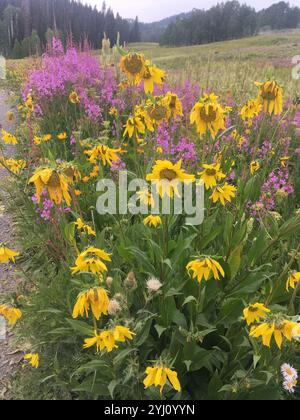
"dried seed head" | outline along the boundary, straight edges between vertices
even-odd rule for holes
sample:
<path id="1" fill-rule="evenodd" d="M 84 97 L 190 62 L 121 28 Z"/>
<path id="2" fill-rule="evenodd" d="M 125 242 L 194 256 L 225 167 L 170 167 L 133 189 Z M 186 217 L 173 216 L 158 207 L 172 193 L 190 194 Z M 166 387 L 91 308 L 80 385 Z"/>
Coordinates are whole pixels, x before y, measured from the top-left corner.
<path id="1" fill-rule="evenodd" d="M 150 293 L 155 293 L 161 289 L 162 285 L 162 283 L 156 278 L 150 278 L 147 282 L 147 287 Z"/>
<path id="2" fill-rule="evenodd" d="M 137 285 L 135 274 L 132 272 L 130 272 L 124 282 L 124 286 L 128 289 L 134 289 Z"/>
<path id="3" fill-rule="evenodd" d="M 108 310 L 109 315 L 115 316 L 116 315 L 122 310 L 120 303 L 116 299 L 112 299 L 109 304 L 108 309 Z"/>
<path id="4" fill-rule="evenodd" d="M 107 286 L 110 287 L 112 286 L 113 282 L 113 278 L 111 277 L 107 277 L 106 282 Z"/>

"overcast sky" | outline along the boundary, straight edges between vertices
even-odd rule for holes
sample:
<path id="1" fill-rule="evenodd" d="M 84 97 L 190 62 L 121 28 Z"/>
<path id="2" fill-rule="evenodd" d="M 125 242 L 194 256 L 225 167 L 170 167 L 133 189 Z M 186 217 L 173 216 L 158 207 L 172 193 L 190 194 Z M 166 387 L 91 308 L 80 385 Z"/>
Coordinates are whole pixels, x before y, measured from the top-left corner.
<path id="1" fill-rule="evenodd" d="M 106 0 L 107 6 L 110 6 L 115 12 L 119 12 L 122 17 L 127 18 L 134 18 L 137 14 L 141 22 L 151 22 L 159 20 L 169 16 L 183 12 L 187 12 L 195 8 L 208 8 L 218 3 L 218 0 Z M 247 0 L 240 2 L 245 2 L 258 10 L 280 1 L 278 0 Z M 103 0 L 82 0 L 82 3 L 88 3 L 94 6 L 95 4 L 100 10 Z M 300 6 L 300 0 L 290 0 L 291 4 Z"/>

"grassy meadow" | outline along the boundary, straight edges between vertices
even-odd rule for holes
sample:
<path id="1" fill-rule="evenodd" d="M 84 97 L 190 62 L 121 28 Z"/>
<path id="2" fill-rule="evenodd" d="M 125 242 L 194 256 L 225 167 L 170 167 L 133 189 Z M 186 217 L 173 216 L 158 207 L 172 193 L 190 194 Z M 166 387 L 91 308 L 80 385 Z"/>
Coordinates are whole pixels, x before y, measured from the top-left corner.
<path id="1" fill-rule="evenodd" d="M 10 386 L 12 399 L 131 400 L 299 400 L 300 336 L 300 159 L 300 108 L 293 99 L 300 96 L 300 82 L 292 78 L 292 58 L 300 54 L 300 31 L 260 35 L 252 38 L 192 47 L 168 48 L 149 43 L 131 44 L 127 50 L 110 46 L 107 39 L 102 40 L 103 50 L 82 51 L 54 37 L 43 57 L 8 61 L 6 86 L 13 99 L 5 118 L 14 124 L 14 132 L 0 131 L 0 163 L 9 175 L 3 203 L 13 217 L 16 240 L 0 243 L 0 263 L 15 269 L 20 283 L 7 294 L 0 296 L 0 313 L 14 330 L 15 346 L 22 355 Z M 201 222 L 190 222 L 188 206 L 199 200 L 204 217 Z M 124 171 L 129 181 L 139 181 L 136 190 L 117 182 Z M 109 207 L 105 205 L 100 180 L 109 181 Z M 128 199 L 125 212 L 117 204 L 124 190 Z M 190 196 L 179 190 L 183 182 L 192 187 Z M 177 212 L 175 198 L 184 203 L 184 210 Z M 168 198 L 169 210 L 163 207 Z"/>
<path id="2" fill-rule="evenodd" d="M 178 48 L 162 47 L 154 43 L 145 43 L 131 44 L 130 49 L 139 52 L 144 52 L 145 56 L 163 68 L 171 73 L 171 77 L 181 82 L 187 78 L 193 82 L 199 81 L 201 85 L 209 89 L 217 90 L 220 92 L 233 91 L 242 99 L 256 91 L 252 80 L 260 81 L 267 77 L 275 78 L 281 81 L 288 92 L 300 92 L 300 81 L 293 80 L 291 76 L 293 57 L 300 54 L 300 30 L 296 31 L 274 33 L 242 39 L 203 45 L 176 47 Z"/>
<path id="3" fill-rule="evenodd" d="M 147 58 L 168 72 L 168 79 L 175 84 L 180 84 L 188 79 L 193 82 L 199 82 L 202 87 L 208 90 L 212 89 L 224 94 L 231 91 L 236 98 L 240 98 L 241 102 L 255 93 L 256 89 L 252 80 L 259 81 L 268 78 L 275 78 L 285 86 L 285 91 L 293 96 L 300 94 L 300 80 L 292 80 L 292 58 L 300 54 L 300 30 L 293 30 L 266 34 L 248 38 L 202 45 L 175 47 L 162 47 L 155 43 L 135 43 L 128 46 L 129 50 L 144 53 Z M 19 60 L 8 60 L 8 69 L 13 69 L 23 77 L 25 69 L 29 69 L 39 64 L 41 59 L 30 58 Z M 101 56 L 101 50 L 95 50 L 94 55 Z"/>

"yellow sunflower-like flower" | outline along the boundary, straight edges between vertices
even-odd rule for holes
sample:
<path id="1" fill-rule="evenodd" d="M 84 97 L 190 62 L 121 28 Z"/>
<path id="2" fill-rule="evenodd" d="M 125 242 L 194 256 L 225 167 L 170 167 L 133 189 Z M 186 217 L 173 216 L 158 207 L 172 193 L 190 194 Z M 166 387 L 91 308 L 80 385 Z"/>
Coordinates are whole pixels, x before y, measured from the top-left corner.
<path id="1" fill-rule="evenodd" d="M 72 315 L 74 319 L 78 318 L 79 316 L 83 317 L 85 315 L 88 319 L 90 307 L 95 319 L 99 320 L 102 314 L 107 315 L 108 314 L 109 300 L 107 293 L 103 288 L 97 287 L 99 288 L 92 288 L 86 291 L 79 294 L 77 298 L 77 301 L 74 307 L 73 311 L 73 315 Z"/>
<path id="2" fill-rule="evenodd" d="M 98 165 L 95 165 L 93 168 L 92 172 L 90 172 L 89 177 L 92 178 L 97 178 L 99 174 L 100 169 Z"/>
<path id="3" fill-rule="evenodd" d="M 22 160 L 0 158 L 0 164 L 1 164 L 5 167 L 9 168 L 9 170 L 15 174 L 19 174 L 26 166 L 26 161 Z"/>
<path id="4" fill-rule="evenodd" d="M 0 315 L 2 315 L 7 321 L 9 325 L 10 326 L 14 326 L 17 322 L 22 316 L 22 312 L 20 309 L 12 307 L 12 306 L 4 304 L 5 305 L 0 305 Z"/>
<path id="5" fill-rule="evenodd" d="M 146 389 L 152 386 L 159 387 L 161 395 L 168 380 L 170 384 L 177 392 L 181 392 L 181 385 L 179 381 L 177 372 L 167 367 L 160 365 L 152 367 L 147 367 L 145 372 L 146 376 L 143 382 Z"/>
<path id="6" fill-rule="evenodd" d="M 33 99 L 31 94 L 28 94 L 25 102 L 25 107 L 29 112 L 30 113 L 34 112 L 34 106 Z"/>
<path id="7" fill-rule="evenodd" d="M 177 94 L 171 92 L 167 92 L 164 97 L 163 101 L 169 110 L 172 117 L 174 118 L 183 116 L 183 111 L 182 104 Z"/>
<path id="8" fill-rule="evenodd" d="M 217 101 L 217 97 L 213 94 L 209 95 L 206 95 L 196 104 L 192 110 L 190 117 L 190 121 L 192 125 L 196 124 L 197 132 L 202 136 L 209 131 L 213 139 L 215 139 L 219 131 L 225 129 L 225 117 L 226 111 Z"/>
<path id="9" fill-rule="evenodd" d="M 15 257 L 19 256 L 21 254 L 8 248 L 4 246 L 0 246 L 0 263 L 5 264 L 9 262 L 10 261 L 15 262 Z"/>
<path id="10" fill-rule="evenodd" d="M 58 169 L 66 176 L 69 183 L 78 182 L 81 178 L 81 174 L 77 167 L 71 162 L 63 162 L 63 163 L 59 165 Z"/>
<path id="11" fill-rule="evenodd" d="M 12 145 L 18 144 L 18 141 L 16 137 L 12 134 L 2 129 L 1 132 L 2 137 L 2 141 L 6 144 L 14 144 Z"/>
<path id="12" fill-rule="evenodd" d="M 108 353 L 112 352 L 115 348 L 119 348 L 118 347 L 115 342 L 125 342 L 127 338 L 128 340 L 132 340 L 135 334 L 127 328 L 120 326 L 116 326 L 115 328 L 105 331 L 101 331 L 99 335 L 96 331 L 94 337 L 85 339 L 84 349 L 92 348 L 95 344 L 98 353 L 103 350 L 106 349 Z"/>
<path id="13" fill-rule="evenodd" d="M 90 247 L 80 254 L 77 258 L 75 262 L 75 266 L 71 268 L 73 274 L 81 272 L 90 272 L 94 274 L 99 274 L 101 275 L 108 270 L 106 265 L 103 261 L 107 262 L 111 262 L 111 254 L 106 253 L 105 251 L 94 247 Z"/>
<path id="14" fill-rule="evenodd" d="M 295 289 L 296 285 L 300 282 L 300 272 L 295 272 L 289 276 L 286 283 L 286 290 L 289 291 L 289 288 Z"/>
<path id="15" fill-rule="evenodd" d="M 144 225 L 149 225 L 150 227 L 154 227 L 156 228 L 161 225 L 162 225 L 162 220 L 160 216 L 149 215 L 149 216 L 144 219 Z"/>
<path id="16" fill-rule="evenodd" d="M 284 156 L 280 158 L 280 162 L 282 167 L 285 168 L 286 168 L 288 163 L 290 159 L 290 157 L 288 156 Z"/>
<path id="17" fill-rule="evenodd" d="M 68 179 L 66 175 L 55 170 L 51 168 L 46 168 L 42 169 L 37 169 L 34 175 L 29 179 L 29 183 L 34 183 L 36 189 L 37 199 L 40 203 L 40 197 L 43 190 L 47 189 L 51 200 L 56 204 L 61 204 L 63 197 L 68 206 L 71 204 L 71 197 L 68 190 L 69 186 L 68 183 Z"/>
<path id="18" fill-rule="evenodd" d="M 185 173 L 185 172 L 181 167 L 182 162 L 180 161 L 175 164 L 167 160 L 158 160 L 152 169 L 152 173 L 147 175 L 146 179 L 155 183 L 156 189 L 158 193 L 162 198 L 166 195 L 173 197 L 175 193 L 179 198 L 180 196 L 178 189 L 179 185 L 183 183 L 188 183 L 196 181 L 194 175 L 190 175 Z"/>
<path id="19" fill-rule="evenodd" d="M 245 121 L 252 120 L 254 117 L 259 115 L 262 110 L 262 105 L 260 101 L 256 99 L 257 100 L 252 100 L 248 101 L 246 105 L 243 106 L 240 112 L 240 114 L 243 120 Z"/>
<path id="20" fill-rule="evenodd" d="M 155 203 L 153 195 L 151 194 L 147 188 L 146 188 L 139 191 L 138 190 L 137 194 L 139 198 L 139 199 L 144 205 L 154 207 Z"/>
<path id="21" fill-rule="evenodd" d="M 118 116 L 118 109 L 116 107 L 112 107 L 109 112 L 109 115 L 116 117 Z"/>
<path id="22" fill-rule="evenodd" d="M 171 115 L 171 111 L 168 105 L 167 104 L 168 102 L 165 97 L 161 96 L 160 97 L 156 97 L 152 100 L 148 100 L 147 103 L 147 112 L 149 117 L 151 121 L 158 126 L 164 121 L 168 121 Z"/>
<path id="23" fill-rule="evenodd" d="M 221 164 L 213 164 L 209 165 L 207 164 L 203 164 L 203 168 L 204 170 L 202 172 L 198 173 L 201 177 L 201 178 L 204 182 L 206 189 L 212 188 L 216 186 L 218 182 L 225 178 L 226 176 L 220 169 Z"/>
<path id="24" fill-rule="evenodd" d="M 35 353 L 29 353 L 24 356 L 24 360 L 28 362 L 33 368 L 38 369 L 40 364 L 40 359 L 39 354 Z"/>
<path id="25" fill-rule="evenodd" d="M 139 136 L 139 134 L 144 134 L 146 129 L 144 124 L 141 119 L 142 118 L 136 117 L 130 117 L 127 121 L 125 128 L 125 130 L 123 136 L 124 138 L 127 134 L 129 138 L 131 138 L 135 135 L 136 138 L 140 137 Z"/>
<path id="26" fill-rule="evenodd" d="M 223 186 L 218 186 L 214 189 L 213 193 L 210 198 L 213 202 L 214 203 L 220 201 L 223 206 L 225 206 L 226 202 L 231 202 L 231 198 L 235 198 L 236 194 L 234 193 L 238 190 L 233 186 L 231 185 L 226 182 Z"/>
<path id="27" fill-rule="evenodd" d="M 259 89 L 258 100 L 262 103 L 265 114 L 266 113 L 278 115 L 282 113 L 283 107 L 283 90 L 281 86 L 275 81 L 266 81 L 268 82 L 261 83 L 257 82 L 256 85 Z"/>
<path id="28" fill-rule="evenodd" d="M 143 75 L 144 86 L 144 90 L 146 94 L 153 94 L 154 84 L 158 85 L 162 85 L 164 81 L 165 77 L 165 71 L 162 70 L 153 65 L 148 61 L 146 61 L 145 65 L 145 69 Z"/>
<path id="29" fill-rule="evenodd" d="M 203 276 L 206 281 L 208 281 L 212 273 L 215 280 L 220 280 L 220 276 L 224 278 L 225 277 L 225 273 L 221 265 L 217 261 L 210 257 L 205 258 L 199 259 L 189 262 L 186 268 L 189 274 L 192 272 L 192 277 L 193 279 L 197 278 L 198 282 L 201 283 L 203 279 Z"/>
<path id="30" fill-rule="evenodd" d="M 76 104 L 80 103 L 80 99 L 79 96 L 76 91 L 72 91 L 69 96 L 69 100 L 72 104 Z"/>
<path id="31" fill-rule="evenodd" d="M 85 232 L 87 235 L 96 236 L 96 232 L 88 225 L 83 222 L 82 219 L 78 218 L 75 223 L 74 223 L 78 230 L 81 231 Z"/>
<path id="32" fill-rule="evenodd" d="M 47 134 L 45 135 L 41 136 L 43 137 L 38 136 L 34 136 L 34 144 L 39 145 L 43 142 L 47 142 L 51 140 L 52 139 L 52 135 L 51 134 Z"/>
<path id="33" fill-rule="evenodd" d="M 250 333 L 250 337 L 258 338 L 262 336 L 262 342 L 264 346 L 270 347 L 271 339 L 273 335 L 276 343 L 280 350 L 282 346 L 283 336 L 289 341 L 291 341 L 293 337 L 293 329 L 300 324 L 286 320 L 282 321 L 272 322 L 267 322 L 253 328 Z"/>
<path id="34" fill-rule="evenodd" d="M 270 313 L 270 310 L 260 303 L 256 303 L 252 305 L 250 305 L 244 309 L 243 314 L 246 321 L 248 325 L 259 322 L 262 318 L 266 318 L 267 314 Z"/>
<path id="35" fill-rule="evenodd" d="M 252 176 L 255 172 L 259 171 L 260 167 L 260 163 L 257 161 L 252 161 L 250 164 L 250 172 Z"/>
<path id="36" fill-rule="evenodd" d="M 127 339 L 132 340 L 135 335 L 135 333 L 131 332 L 128 328 L 121 326 L 116 326 L 113 331 L 114 337 L 117 342 L 125 342 L 126 340 Z"/>
<path id="37" fill-rule="evenodd" d="M 145 58 L 143 54 L 133 53 L 131 53 L 121 58 L 120 65 L 121 71 L 126 74 L 130 81 L 135 84 L 139 84 L 141 81 L 145 72 L 146 67 L 145 64 Z"/>
<path id="38" fill-rule="evenodd" d="M 150 117 L 146 108 L 142 105 L 137 105 L 135 108 L 134 117 L 139 119 L 145 127 L 146 128 L 151 132 L 154 132 L 154 127 L 155 121 L 153 121 Z"/>
<path id="39" fill-rule="evenodd" d="M 46 134 L 42 136 L 42 140 L 45 142 L 47 142 L 51 140 L 52 139 L 52 135 L 50 134 Z"/>
<path id="40" fill-rule="evenodd" d="M 58 140 L 65 141 L 67 138 L 68 137 L 66 132 L 61 132 L 63 133 L 59 133 L 57 136 Z"/>
<path id="41" fill-rule="evenodd" d="M 112 149 L 107 146 L 103 145 L 99 145 L 90 150 L 87 150 L 84 152 L 89 158 L 90 163 L 94 164 L 98 161 L 101 160 L 103 165 L 105 166 L 107 165 L 112 166 L 114 162 L 118 162 L 120 159 L 119 154 L 123 151 L 119 148 L 120 149 Z"/>

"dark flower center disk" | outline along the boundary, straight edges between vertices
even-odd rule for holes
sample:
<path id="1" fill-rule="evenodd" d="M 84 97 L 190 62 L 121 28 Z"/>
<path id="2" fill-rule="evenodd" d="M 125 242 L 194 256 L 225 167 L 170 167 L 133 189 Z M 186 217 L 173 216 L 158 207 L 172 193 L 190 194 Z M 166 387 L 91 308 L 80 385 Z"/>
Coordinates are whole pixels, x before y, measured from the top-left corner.
<path id="1" fill-rule="evenodd" d="M 258 311 L 258 309 L 256 307 L 252 306 L 249 307 L 249 312 L 250 312 L 254 313 Z"/>
<path id="2" fill-rule="evenodd" d="M 69 178 L 73 178 L 74 174 L 74 169 L 72 168 L 67 168 L 64 172 L 65 175 Z"/>
<path id="3" fill-rule="evenodd" d="M 277 90 L 274 88 L 269 88 L 269 90 L 262 90 L 262 96 L 264 100 L 273 101 L 276 99 L 277 95 Z"/>
<path id="4" fill-rule="evenodd" d="M 205 175 L 212 176 L 216 176 L 217 171 L 214 169 L 206 169 L 205 173 L 207 174 Z"/>
<path id="5" fill-rule="evenodd" d="M 150 115 L 151 118 L 157 121 L 159 121 L 165 118 L 166 118 L 167 112 L 167 110 L 164 106 L 160 105 L 158 106 L 156 106 L 151 110 Z"/>
<path id="6" fill-rule="evenodd" d="M 174 96 L 172 96 L 170 101 L 169 106 L 171 109 L 175 109 L 176 107 L 176 97 Z"/>
<path id="7" fill-rule="evenodd" d="M 174 171 L 170 169 L 163 169 L 160 173 L 160 178 L 163 179 L 170 181 L 172 181 L 177 178 L 177 173 Z"/>
<path id="8" fill-rule="evenodd" d="M 212 105 L 210 105 L 207 113 L 205 108 L 202 108 L 200 112 L 200 115 L 201 119 L 207 123 L 208 123 L 212 122 L 216 120 L 217 114 Z"/>
<path id="9" fill-rule="evenodd" d="M 135 54 L 130 57 L 127 57 L 125 61 L 125 67 L 127 71 L 131 74 L 135 75 L 140 73 L 143 67 L 143 63 L 141 59 L 138 55 Z"/>
<path id="10" fill-rule="evenodd" d="M 59 176 L 57 172 L 53 172 L 51 176 L 48 181 L 47 186 L 54 187 L 52 188 L 56 188 L 60 187 L 60 180 Z"/>
<path id="11" fill-rule="evenodd" d="M 143 78 L 148 80 L 151 79 L 152 76 L 148 67 L 146 67 L 146 69 L 144 73 Z"/>

